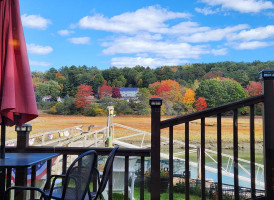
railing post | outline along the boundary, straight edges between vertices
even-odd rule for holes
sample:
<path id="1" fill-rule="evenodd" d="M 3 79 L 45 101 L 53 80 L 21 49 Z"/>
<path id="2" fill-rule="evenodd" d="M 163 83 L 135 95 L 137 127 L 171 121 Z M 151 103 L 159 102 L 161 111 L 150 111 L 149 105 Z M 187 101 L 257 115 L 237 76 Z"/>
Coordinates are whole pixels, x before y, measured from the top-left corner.
<path id="1" fill-rule="evenodd" d="M 161 186 L 160 179 L 160 123 L 161 111 L 162 99 L 158 98 L 151 98 L 149 104 L 150 102 L 151 110 L 151 200 L 160 200 L 160 190 Z"/>
<path id="2" fill-rule="evenodd" d="M 264 96 L 263 113 L 263 124 L 264 151 L 264 171 L 265 187 L 265 191 L 266 199 L 274 199 L 274 70 L 264 70 L 260 72 L 260 78 L 263 79 L 263 92 Z"/>
<path id="3" fill-rule="evenodd" d="M 25 125 L 15 127 L 15 131 L 17 132 L 17 152 L 21 152 L 19 153 L 25 152 L 25 148 L 29 146 L 29 134 L 32 129 L 32 126 L 29 124 L 23 124 Z M 15 174 L 15 185 L 22 186 L 27 182 L 27 169 L 25 168 L 17 168 Z M 15 195 L 15 199 L 26 199 L 26 193 L 24 192 L 22 192 L 17 195 Z"/>
<path id="4" fill-rule="evenodd" d="M 29 133 L 31 132 L 32 128 L 33 127 L 29 124 L 25 124 L 21 126 L 17 126 L 16 125 L 15 130 L 17 133 L 17 152 L 24 152 L 26 147 L 30 146 L 29 145 Z"/>

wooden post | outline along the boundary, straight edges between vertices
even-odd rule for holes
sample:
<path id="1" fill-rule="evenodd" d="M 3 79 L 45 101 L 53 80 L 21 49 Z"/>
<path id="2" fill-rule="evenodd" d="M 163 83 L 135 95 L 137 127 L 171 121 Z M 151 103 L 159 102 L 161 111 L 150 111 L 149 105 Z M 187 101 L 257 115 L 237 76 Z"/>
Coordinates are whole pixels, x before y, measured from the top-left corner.
<path id="1" fill-rule="evenodd" d="M 274 70 L 264 70 L 260 72 L 260 78 L 263 79 L 263 93 L 264 97 L 263 112 L 263 125 L 264 151 L 264 171 L 265 187 L 265 191 L 266 199 L 274 199 Z"/>
<path id="2" fill-rule="evenodd" d="M 160 200 L 160 190 L 161 186 L 160 179 L 160 121 L 161 111 L 162 99 L 156 98 L 152 98 L 151 100 L 150 98 L 151 114 L 151 200 Z"/>
<path id="3" fill-rule="evenodd" d="M 29 124 L 23 124 L 25 125 L 15 127 L 15 131 L 17 131 L 17 148 L 16 152 L 20 152 L 21 153 L 25 152 L 26 147 L 30 146 L 29 145 L 29 134 L 32 129 L 32 126 Z M 17 168 L 15 174 L 15 185 L 20 186 L 24 186 L 25 183 L 27 183 L 27 169 L 23 167 L 21 168 Z M 26 193 L 24 192 L 20 192 L 17 196 L 15 191 L 15 199 L 26 199 Z"/>

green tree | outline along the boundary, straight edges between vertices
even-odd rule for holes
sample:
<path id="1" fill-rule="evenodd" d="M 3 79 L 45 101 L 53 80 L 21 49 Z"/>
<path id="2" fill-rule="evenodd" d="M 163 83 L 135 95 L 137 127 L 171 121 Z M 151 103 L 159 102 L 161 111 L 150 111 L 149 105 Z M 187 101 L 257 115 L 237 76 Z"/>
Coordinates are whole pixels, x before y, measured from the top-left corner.
<path id="1" fill-rule="evenodd" d="M 50 68 L 45 74 L 45 78 L 48 80 L 54 80 L 56 78 L 56 74 L 59 72 L 54 68 Z"/>
<path id="2" fill-rule="evenodd" d="M 50 95 L 51 95 L 53 99 L 54 98 L 58 97 L 60 94 L 61 89 L 60 85 L 55 81 L 51 80 L 49 81 L 38 83 L 36 88 L 35 92 L 42 97 Z"/>
<path id="3" fill-rule="evenodd" d="M 98 88 L 104 84 L 104 80 L 103 76 L 99 73 L 95 75 L 94 76 L 92 83 L 92 86 L 94 90 L 94 93 L 98 93 Z"/>
<path id="4" fill-rule="evenodd" d="M 137 94 L 138 100 L 136 107 L 136 111 L 138 115 L 148 115 L 150 112 L 149 100 L 151 97 L 151 92 L 150 94 L 149 89 L 145 88 L 140 88 Z"/>
<path id="5" fill-rule="evenodd" d="M 201 82 L 198 89 L 196 91 L 196 96 L 205 98 L 205 99 L 207 103 L 208 107 L 216 107 L 216 106 L 235 101 L 246 97 L 245 91 L 241 85 L 235 81 L 229 80 L 212 79 L 208 79 Z"/>

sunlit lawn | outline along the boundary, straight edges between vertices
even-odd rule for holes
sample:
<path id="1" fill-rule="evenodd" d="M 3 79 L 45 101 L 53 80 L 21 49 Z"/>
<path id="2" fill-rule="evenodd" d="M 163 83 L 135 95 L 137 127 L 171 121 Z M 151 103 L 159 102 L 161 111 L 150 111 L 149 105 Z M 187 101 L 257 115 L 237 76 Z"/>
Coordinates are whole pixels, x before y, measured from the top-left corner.
<path id="1" fill-rule="evenodd" d="M 176 200 L 184 200 L 185 198 L 185 194 L 179 193 L 174 193 L 173 199 Z M 113 195 L 113 199 L 116 200 L 120 200 L 124 199 L 124 195 L 121 193 L 114 193 Z M 140 188 L 135 188 L 134 196 L 135 200 L 141 199 L 140 198 Z M 145 189 L 144 198 L 146 200 L 150 200 L 150 195 L 152 194 L 146 190 Z M 169 199 L 169 193 L 162 193 L 160 198 L 164 200 Z M 190 198 L 192 200 L 199 200 L 202 198 L 200 197 L 191 195 Z"/>

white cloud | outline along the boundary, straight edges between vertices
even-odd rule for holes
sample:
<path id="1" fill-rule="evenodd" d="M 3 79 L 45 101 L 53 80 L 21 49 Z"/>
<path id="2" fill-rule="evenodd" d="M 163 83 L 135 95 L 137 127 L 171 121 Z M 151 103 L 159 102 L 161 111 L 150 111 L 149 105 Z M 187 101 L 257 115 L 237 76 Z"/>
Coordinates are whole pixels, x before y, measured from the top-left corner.
<path id="1" fill-rule="evenodd" d="M 203 32 L 211 30 L 211 28 L 209 27 L 202 27 L 196 22 L 189 21 L 185 22 L 182 22 L 173 26 L 168 29 L 167 28 L 166 34 L 176 34 L 178 35 L 195 33 L 199 32 Z"/>
<path id="2" fill-rule="evenodd" d="M 58 34 L 62 36 L 67 36 L 74 33 L 74 31 L 72 31 L 64 29 L 65 30 L 60 30 L 59 29 Z"/>
<path id="3" fill-rule="evenodd" d="M 263 10 L 268 9 L 273 9 L 274 7 L 273 3 L 271 1 L 259 0 L 200 0 L 205 3 L 206 3 L 211 6 L 222 6 L 220 7 L 224 10 L 232 10 L 237 11 L 243 13 L 257 13 Z"/>
<path id="4" fill-rule="evenodd" d="M 22 22 L 23 26 L 27 27 L 32 28 L 38 29 L 45 30 L 50 23 L 51 25 L 51 21 L 42 17 L 39 15 L 31 15 L 23 14 L 21 17 Z"/>
<path id="5" fill-rule="evenodd" d="M 148 66 L 152 68 L 158 67 L 166 65 L 173 66 L 177 65 L 181 65 L 190 62 L 186 60 L 174 59 L 165 59 L 159 58 L 141 57 L 116 57 L 111 59 L 111 64 L 112 66 L 121 67 L 135 67 L 136 65 L 145 66 L 145 67 Z"/>
<path id="6" fill-rule="evenodd" d="M 31 43 L 32 44 L 27 44 L 27 48 L 28 52 L 34 54 L 38 54 L 43 55 L 51 53 L 53 50 L 53 48 L 49 46 L 42 46 Z"/>
<path id="7" fill-rule="evenodd" d="M 30 65 L 34 66 L 38 66 L 47 67 L 53 65 L 51 63 L 47 62 L 36 61 L 30 60 L 29 63 L 30 61 Z"/>
<path id="8" fill-rule="evenodd" d="M 195 11 L 202 14 L 207 15 L 211 15 L 219 12 L 219 9 L 214 10 L 208 7 L 204 8 L 195 8 Z"/>
<path id="9" fill-rule="evenodd" d="M 88 37 L 76 37 L 74 38 L 70 38 L 68 39 L 71 43 L 76 44 L 89 44 L 90 42 L 90 38 Z"/>
<path id="10" fill-rule="evenodd" d="M 234 42 L 233 47 L 236 49 L 254 49 L 261 48 L 273 45 L 273 43 L 270 43 L 258 41 L 253 41 L 249 42 L 235 43 Z"/>
<path id="11" fill-rule="evenodd" d="M 236 26 L 231 27 L 227 27 L 222 29 L 213 29 L 201 32 L 193 33 L 195 34 L 182 36 L 179 38 L 183 41 L 191 42 L 194 43 L 205 42 L 216 41 L 220 41 L 228 37 L 229 35 L 234 33 L 235 32 L 248 28 L 249 26 L 245 24 L 241 24 Z"/>
<path id="12" fill-rule="evenodd" d="M 234 34 L 228 37 L 229 40 L 241 40 L 245 41 L 256 40 L 261 40 L 269 38 L 274 37 L 274 25 L 269 25 L 269 26 L 254 28 L 256 29 L 244 30 L 237 34 Z"/>
<path id="13" fill-rule="evenodd" d="M 189 18 L 191 15 L 187 13 L 179 12 L 172 12 L 162 8 L 159 6 L 151 6 L 144 8 L 140 9 L 134 12 L 128 12 L 109 18 L 105 17 L 102 15 L 97 14 L 93 16 L 87 16 L 82 18 L 78 23 L 79 27 L 83 28 L 99 30 L 114 32 L 121 33 L 135 33 L 143 31 L 150 32 L 158 33 L 162 33 L 167 31 L 168 25 L 163 22 L 173 19 L 184 18 Z"/>
<path id="14" fill-rule="evenodd" d="M 227 53 L 227 49 L 225 48 L 221 48 L 223 49 L 212 49 L 211 51 L 213 55 L 217 56 L 222 55 L 226 55 Z"/>
<path id="15" fill-rule="evenodd" d="M 152 54 L 158 57 L 166 58 L 171 59 L 194 58 L 198 58 L 201 54 L 205 54 L 210 53 L 207 45 L 199 45 L 193 46 L 187 43 L 181 42 L 160 41 L 141 38 L 143 37 L 123 37 L 117 38 L 110 42 L 104 42 L 102 46 L 107 47 L 103 50 L 103 54 L 107 55 L 124 54 L 144 54 L 142 53 Z"/>

